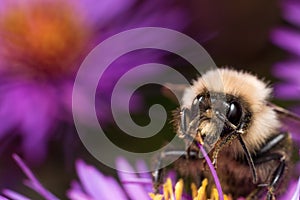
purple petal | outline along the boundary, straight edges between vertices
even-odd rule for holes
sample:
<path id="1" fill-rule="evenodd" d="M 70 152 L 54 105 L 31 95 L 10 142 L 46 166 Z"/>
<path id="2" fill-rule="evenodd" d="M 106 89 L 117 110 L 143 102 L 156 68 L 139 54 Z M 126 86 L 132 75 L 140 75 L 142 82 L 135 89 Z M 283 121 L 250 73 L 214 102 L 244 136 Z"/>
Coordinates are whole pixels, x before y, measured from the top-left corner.
<path id="1" fill-rule="evenodd" d="M 82 160 L 78 160 L 76 164 L 77 173 L 84 189 L 93 199 L 97 199 L 100 195 L 103 200 L 108 200 L 113 199 L 111 198 L 115 196 L 121 200 L 126 198 L 123 197 L 125 196 L 123 191 L 121 190 L 116 182 L 111 181 L 111 179 L 106 177 L 102 174 L 95 168 L 92 166 L 85 164 Z M 117 192 L 113 193 L 111 192 L 111 188 L 115 188 L 118 193 Z"/>
<path id="2" fill-rule="evenodd" d="M 300 6 L 299 2 L 293 1 L 284 1 L 283 6 L 283 14 L 284 18 L 295 25 L 300 27 Z"/>
<path id="3" fill-rule="evenodd" d="M 149 169 L 146 164 L 143 160 L 137 160 L 136 165 L 137 172 L 140 172 L 139 175 L 141 178 L 149 179 L 152 179 L 152 177 L 150 173 Z"/>
<path id="4" fill-rule="evenodd" d="M 300 82 L 299 76 L 300 72 L 300 68 L 299 63 L 300 65 L 300 60 L 295 60 L 293 61 L 283 62 L 275 64 L 275 65 L 273 68 L 273 73 L 276 77 L 281 78 L 283 78 L 290 82 L 292 82 L 299 83 L 300 86 Z"/>
<path id="5" fill-rule="evenodd" d="M 149 180 L 149 183 L 151 184 L 145 184 L 144 187 L 147 193 L 153 192 L 152 185 L 152 177 L 146 164 L 143 160 L 138 160 L 136 163 L 136 168 L 139 173 L 139 177 L 145 180 Z"/>
<path id="6" fill-rule="evenodd" d="M 30 157 L 39 160 L 45 157 L 46 153 L 47 142 L 49 137 L 49 132 L 50 126 L 52 119 L 52 111 L 55 110 L 55 104 L 48 101 L 52 100 L 51 95 L 39 96 L 45 94 L 38 94 L 30 93 L 27 95 L 32 95 L 27 102 L 24 102 L 23 107 L 24 112 L 22 117 L 21 126 L 22 131 L 24 131 L 23 147 L 26 152 L 26 158 Z M 31 150 L 33 146 L 39 150 L 33 152 Z M 35 109 L 38 107 L 40 109 Z"/>
<path id="7" fill-rule="evenodd" d="M 98 196 L 102 196 L 104 200 L 105 199 L 109 199 L 110 198 L 110 194 L 106 190 L 105 192 L 106 186 L 106 181 L 104 176 L 93 167 L 84 163 L 81 159 L 76 162 L 76 168 L 78 176 L 83 187 L 86 192 L 93 198 L 97 198 Z"/>
<path id="8" fill-rule="evenodd" d="M 4 131 L 6 131 L 13 127 L 18 126 L 22 135 L 22 147 L 24 151 L 25 158 L 33 162 L 39 162 L 45 157 L 47 144 L 50 135 L 49 131 L 54 119 L 58 112 L 57 99 L 53 88 L 50 86 L 42 84 L 38 84 L 31 82 L 13 79 L 5 85 L 1 85 L 2 94 L 0 104 L 0 118 L 2 122 L 0 128 L 0 137 L 7 133 Z M 33 146 L 38 150 L 32 151 Z"/>
<path id="9" fill-rule="evenodd" d="M 274 87 L 274 95 L 282 99 L 290 100 L 295 99 L 299 99 L 300 97 L 300 85 L 284 83 L 280 84 L 279 84 Z"/>
<path id="10" fill-rule="evenodd" d="M 93 199 L 86 194 L 84 192 L 80 184 L 76 181 L 72 181 L 71 186 L 71 187 L 67 192 L 67 196 L 72 200 L 91 200 Z"/>
<path id="11" fill-rule="evenodd" d="M 86 13 L 88 20 L 98 24 L 98 26 L 103 26 L 108 25 L 109 21 L 120 16 L 120 13 L 124 11 L 130 7 L 135 1 L 136 0 L 84 0 L 86 1 L 81 1 L 77 2 L 79 6 L 79 9 Z"/>
<path id="12" fill-rule="evenodd" d="M 294 194 L 291 200 L 299 200 L 300 198 L 300 179 L 299 177 L 298 182 L 295 192 L 294 190 Z"/>
<path id="13" fill-rule="evenodd" d="M 71 191 L 68 191 L 67 196 L 72 200 L 93 200 L 93 199 L 89 197 L 89 196 L 84 193 L 80 191 L 73 190 L 69 190 Z"/>
<path id="14" fill-rule="evenodd" d="M 5 197 L 1 195 L 0 196 L 0 200 L 10 200 Z"/>
<path id="15" fill-rule="evenodd" d="M 118 199 L 122 200 L 122 199 L 126 200 L 127 198 L 123 190 L 120 186 L 118 182 L 113 178 L 112 177 L 108 177 L 107 180 L 108 183 L 111 187 L 111 191 L 114 191 L 111 196 L 111 199 Z"/>
<path id="16" fill-rule="evenodd" d="M 136 11 L 134 17 L 131 17 L 131 19 L 127 24 L 125 28 L 126 29 L 141 27 L 153 26 L 160 27 L 182 30 L 187 24 L 188 17 L 186 16 L 186 12 L 182 11 L 182 7 L 176 7 L 172 1 L 163 1 L 165 2 L 157 1 L 151 1 L 147 2 L 145 1 L 144 3 L 140 5 Z"/>
<path id="17" fill-rule="evenodd" d="M 16 121 L 15 115 L 11 114 L 11 106 L 8 106 L 15 102 L 11 101 L 6 100 L 8 99 L 4 99 L 4 102 L 1 102 L 0 107 L 0 118 L 2 122 L 0 126 L 0 139 L 1 139 L 8 133 L 9 129 L 10 129 L 15 125 Z"/>
<path id="18" fill-rule="evenodd" d="M 15 200 L 30 200 L 30 199 L 16 192 L 11 190 L 5 189 L 4 191 L 3 189 L 3 194 L 4 194 L 8 197 Z"/>
<path id="19" fill-rule="evenodd" d="M 118 175 L 121 181 L 122 182 L 126 182 L 126 180 L 132 180 L 137 179 L 139 178 L 136 173 L 131 173 L 129 172 L 134 172 L 133 168 L 131 167 L 127 161 L 123 158 L 118 158 L 116 162 L 117 169 L 118 171 Z M 123 184 L 123 186 L 125 190 L 130 198 L 130 199 L 134 200 L 149 199 L 148 195 L 145 189 L 142 185 L 138 184 Z"/>
<path id="20" fill-rule="evenodd" d="M 42 185 L 37 179 L 32 172 L 22 160 L 18 155 L 14 154 L 13 153 L 13 157 L 14 159 L 25 174 L 28 178 L 29 179 L 28 186 L 30 187 L 47 200 L 58 200 L 58 198 L 51 193 L 42 186 Z"/>
<path id="21" fill-rule="evenodd" d="M 277 45 L 286 50 L 299 56 L 300 56 L 300 33 L 290 29 L 284 28 L 278 28 L 278 29 L 272 32 L 271 35 L 271 40 Z"/>
<path id="22" fill-rule="evenodd" d="M 86 195 L 87 194 L 77 192 L 75 191 L 70 191 L 70 193 L 68 193 L 68 197 L 72 200 L 94 200 L 90 198 Z"/>

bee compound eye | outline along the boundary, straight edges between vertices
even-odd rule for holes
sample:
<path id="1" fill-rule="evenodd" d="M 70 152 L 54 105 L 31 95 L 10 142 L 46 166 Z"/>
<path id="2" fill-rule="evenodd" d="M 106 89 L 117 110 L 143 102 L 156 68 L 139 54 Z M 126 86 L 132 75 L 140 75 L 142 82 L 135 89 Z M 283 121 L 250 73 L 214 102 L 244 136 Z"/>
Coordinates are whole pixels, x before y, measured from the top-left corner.
<path id="1" fill-rule="evenodd" d="M 206 96 L 202 95 L 197 95 L 195 99 L 193 101 L 191 107 L 191 116 L 194 117 L 199 114 L 199 112 L 204 110 L 206 110 L 204 109 L 208 107 L 208 100 Z"/>
<path id="2" fill-rule="evenodd" d="M 241 105 L 237 102 L 231 102 L 229 105 L 228 112 L 227 110 L 227 115 L 226 115 L 228 120 L 233 124 L 236 125 L 238 125 L 242 116 L 242 110 Z"/>

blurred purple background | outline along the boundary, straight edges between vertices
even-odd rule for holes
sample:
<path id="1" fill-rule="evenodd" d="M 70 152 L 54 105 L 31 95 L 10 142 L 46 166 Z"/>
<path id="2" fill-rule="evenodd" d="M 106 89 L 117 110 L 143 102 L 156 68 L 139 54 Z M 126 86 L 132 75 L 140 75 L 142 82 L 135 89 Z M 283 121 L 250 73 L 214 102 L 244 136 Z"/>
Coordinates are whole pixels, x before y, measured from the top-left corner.
<path id="1" fill-rule="evenodd" d="M 209 53 L 218 66 L 231 66 L 237 69 L 248 70 L 270 81 L 272 85 L 276 85 L 275 102 L 287 108 L 299 109 L 300 89 L 299 75 L 300 51 L 300 4 L 292 1 L 258 1 L 241 2 L 236 0 L 223 1 L 190 1 L 168 0 L 163 1 L 119 0 L 53 0 L 35 0 L 17 1 L 1 0 L 0 6 L 0 188 L 12 188 L 37 199 L 34 193 L 22 185 L 23 175 L 12 159 L 13 152 L 19 154 L 29 165 L 48 189 L 58 196 L 64 198 L 72 180 L 76 177 L 75 163 L 77 159 L 82 159 L 92 164 L 105 174 L 115 176 L 116 172 L 98 162 L 85 150 L 78 137 L 73 123 L 71 105 L 72 86 L 79 66 L 90 50 L 102 41 L 115 34 L 128 29 L 147 26 L 156 26 L 175 29 L 190 36 L 199 42 Z M 140 64 L 152 62 L 165 63 L 174 67 L 191 79 L 197 76 L 185 61 L 167 52 L 148 50 L 133 52 L 124 56 L 112 64 L 100 81 L 104 87 L 97 91 L 96 102 L 99 118 L 112 140 L 123 143 L 129 148 L 132 144 L 127 144 L 128 138 L 121 135 L 119 130 L 114 124 L 108 107 L 112 90 L 117 80 L 130 69 Z M 146 111 L 150 104 L 159 102 L 165 105 L 169 112 L 176 107 L 175 103 L 161 95 L 158 87 L 146 87 L 134 97 L 130 106 L 136 121 L 141 124 L 147 123 Z M 149 146 L 153 145 L 158 147 L 175 134 L 170 126 L 162 130 L 161 136 L 149 141 Z M 120 97 L 120 109 L 125 106 Z M 81 109 L 84 117 L 84 104 Z"/>

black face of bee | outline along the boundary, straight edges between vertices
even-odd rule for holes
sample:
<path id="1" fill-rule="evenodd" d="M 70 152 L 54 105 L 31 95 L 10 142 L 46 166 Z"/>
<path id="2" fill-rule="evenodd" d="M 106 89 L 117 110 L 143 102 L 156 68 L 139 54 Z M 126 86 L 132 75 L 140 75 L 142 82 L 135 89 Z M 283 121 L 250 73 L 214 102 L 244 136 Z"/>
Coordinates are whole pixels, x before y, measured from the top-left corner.
<path id="1" fill-rule="evenodd" d="M 199 124 L 205 120 L 210 120 L 214 116 L 216 117 L 220 127 L 222 127 L 220 136 L 222 137 L 228 134 L 232 128 L 226 126 L 224 122 L 226 120 L 238 128 L 242 125 L 248 124 L 250 119 L 250 112 L 248 112 L 242 102 L 236 97 L 232 95 L 226 95 L 219 93 L 204 93 L 198 95 L 194 100 L 191 106 L 189 114 L 190 121 L 193 121 L 194 119 L 198 119 Z M 187 122 L 180 122 L 183 123 Z"/>

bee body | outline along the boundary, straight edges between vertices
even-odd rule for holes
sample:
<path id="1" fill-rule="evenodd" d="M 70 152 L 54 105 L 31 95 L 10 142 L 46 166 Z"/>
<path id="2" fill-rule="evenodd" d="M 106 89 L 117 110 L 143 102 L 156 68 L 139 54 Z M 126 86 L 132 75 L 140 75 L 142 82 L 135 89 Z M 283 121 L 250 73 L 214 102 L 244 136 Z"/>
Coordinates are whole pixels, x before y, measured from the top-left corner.
<path id="1" fill-rule="evenodd" d="M 211 159 L 215 167 L 223 189 L 224 193 L 232 195 L 234 199 L 242 196 L 251 199 L 275 199 L 283 190 L 288 181 L 292 166 L 291 164 L 292 142 L 290 135 L 282 128 L 280 117 L 284 114 L 299 120 L 299 118 L 285 110 L 270 104 L 269 101 L 272 90 L 267 84 L 260 80 L 254 75 L 229 69 L 210 70 L 194 82 L 192 87 L 185 89 L 181 106 L 178 110 L 174 112 L 174 123 L 176 131 L 186 142 L 186 154 L 175 163 L 176 168 L 182 176 L 191 176 L 194 182 L 200 184 L 204 178 L 208 178 L 209 182 L 209 190 L 213 184 L 213 179 L 197 146 L 194 142 L 201 143 Z M 194 138 L 192 142 L 186 138 Z"/>

